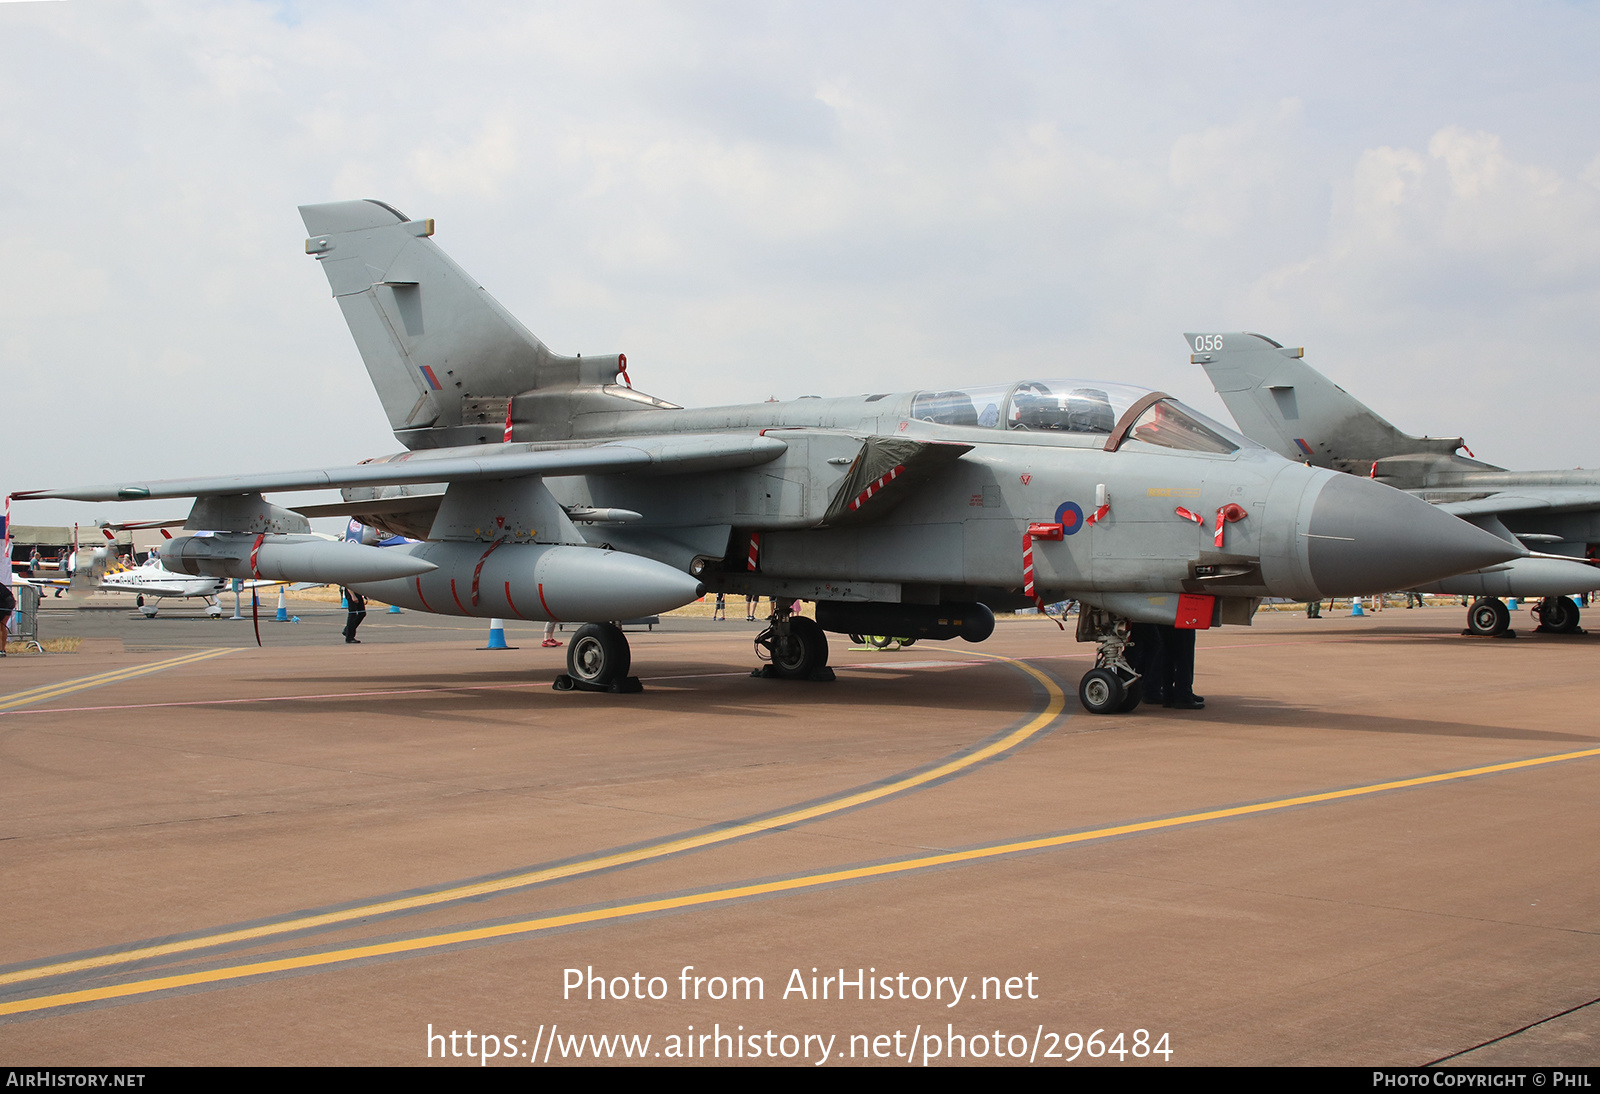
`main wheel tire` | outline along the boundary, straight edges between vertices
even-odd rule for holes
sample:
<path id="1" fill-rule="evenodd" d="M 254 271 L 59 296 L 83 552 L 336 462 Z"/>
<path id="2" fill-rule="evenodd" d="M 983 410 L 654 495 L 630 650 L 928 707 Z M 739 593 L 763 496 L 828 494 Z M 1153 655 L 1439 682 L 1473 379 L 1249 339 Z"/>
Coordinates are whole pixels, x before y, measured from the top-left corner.
<path id="1" fill-rule="evenodd" d="M 603 687 L 626 677 L 631 664 L 631 652 L 627 641 L 620 628 L 608 623 L 589 623 L 577 631 L 569 645 L 567 658 L 568 672 L 578 683 Z"/>
<path id="2" fill-rule="evenodd" d="M 1142 703 L 1144 682 L 1142 678 L 1134 680 L 1131 684 L 1125 685 L 1125 696 L 1117 711 L 1119 713 L 1130 713 Z"/>
<path id="3" fill-rule="evenodd" d="M 774 636 L 771 647 L 773 668 L 779 677 L 786 679 L 806 679 L 827 664 L 828 652 L 825 632 L 813 619 L 795 615 L 789 620 L 787 635 Z"/>
<path id="4" fill-rule="evenodd" d="M 1550 630 L 1562 633 L 1574 633 L 1579 629 L 1580 609 L 1568 596 L 1546 597 L 1538 606 L 1538 616 L 1541 624 Z"/>
<path id="5" fill-rule="evenodd" d="M 1474 602 L 1469 610 L 1467 629 L 1471 634 L 1483 636 L 1493 636 L 1509 629 L 1510 619 L 1509 609 L 1499 600 L 1494 598 L 1483 598 Z"/>
<path id="6" fill-rule="evenodd" d="M 887 649 L 895 641 L 892 636 L 884 635 L 872 635 L 867 637 L 867 642 L 872 648 L 882 650 Z"/>
<path id="7" fill-rule="evenodd" d="M 1116 673 L 1107 669 L 1097 668 L 1089 671 L 1080 679 L 1079 692 L 1080 703 L 1092 714 L 1116 714 L 1126 698 L 1126 687 Z"/>

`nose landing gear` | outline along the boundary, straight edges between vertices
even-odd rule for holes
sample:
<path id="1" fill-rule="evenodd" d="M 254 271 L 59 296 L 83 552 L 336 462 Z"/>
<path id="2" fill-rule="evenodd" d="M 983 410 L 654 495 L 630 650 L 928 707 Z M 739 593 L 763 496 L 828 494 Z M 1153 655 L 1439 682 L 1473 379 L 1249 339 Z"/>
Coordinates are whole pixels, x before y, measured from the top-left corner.
<path id="1" fill-rule="evenodd" d="M 1137 708 L 1142 701 L 1143 685 L 1141 676 L 1127 661 L 1125 652 L 1129 644 L 1130 625 L 1128 620 L 1116 617 L 1101 609 L 1080 604 L 1079 639 L 1097 642 L 1096 666 L 1084 675 L 1079 684 L 1079 699 L 1084 708 L 1092 714 L 1128 713 Z"/>

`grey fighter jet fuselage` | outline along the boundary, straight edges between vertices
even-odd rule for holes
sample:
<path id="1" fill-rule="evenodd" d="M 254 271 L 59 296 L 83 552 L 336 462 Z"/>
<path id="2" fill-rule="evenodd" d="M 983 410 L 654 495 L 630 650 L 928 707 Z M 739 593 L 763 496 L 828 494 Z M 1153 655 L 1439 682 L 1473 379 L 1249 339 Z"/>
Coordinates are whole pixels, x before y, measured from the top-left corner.
<path id="1" fill-rule="evenodd" d="M 1098 665 L 1079 688 L 1086 707 L 1106 713 L 1138 704 L 1137 675 L 1122 657 L 1130 620 L 1193 627 L 1248 622 L 1260 598 L 1350 595 L 1404 587 L 1527 553 L 1393 488 L 1288 461 L 1159 393 L 1102 381 L 1046 379 L 945 390 L 685 409 L 631 389 L 622 355 L 560 357 L 550 351 L 432 243 L 432 221 L 412 221 L 377 201 L 302 207 L 311 240 L 404 452 L 352 466 L 315 471 L 32 492 L 87 500 L 197 496 L 189 527 L 217 530 L 201 573 L 255 567 L 265 545 L 305 530 L 302 516 L 264 502 L 264 491 L 339 486 L 343 505 L 315 507 L 426 542 L 381 550 L 344 544 L 351 582 L 378 600 L 447 614 L 588 622 L 569 647 L 567 686 L 616 687 L 627 678 L 628 646 L 611 620 L 677 606 L 711 590 L 773 596 L 774 620 L 761 639 L 779 676 L 816 677 L 826 672 L 825 628 L 982 639 L 993 629 L 992 611 L 1073 598 L 1082 603 L 1077 636 L 1100 643 Z M 817 621 L 787 613 L 792 599 L 815 601 Z"/>
<path id="2" fill-rule="evenodd" d="M 1415 437 L 1402 432 L 1304 362 L 1302 353 L 1256 333 L 1187 334 L 1194 362 L 1202 365 L 1242 431 L 1250 438 L 1291 459 L 1368 478 L 1411 493 L 1506 540 L 1526 544 L 1535 555 L 1415 586 L 1416 590 L 1478 597 L 1468 615 L 1468 629 L 1475 634 L 1507 633 L 1509 615 L 1501 596 L 1543 598 L 1538 612 L 1545 630 L 1572 632 L 1578 630 L 1579 610 L 1567 595 L 1600 590 L 1600 569 L 1589 561 L 1600 551 L 1600 470 L 1510 471 L 1461 455 L 1463 437 Z"/>

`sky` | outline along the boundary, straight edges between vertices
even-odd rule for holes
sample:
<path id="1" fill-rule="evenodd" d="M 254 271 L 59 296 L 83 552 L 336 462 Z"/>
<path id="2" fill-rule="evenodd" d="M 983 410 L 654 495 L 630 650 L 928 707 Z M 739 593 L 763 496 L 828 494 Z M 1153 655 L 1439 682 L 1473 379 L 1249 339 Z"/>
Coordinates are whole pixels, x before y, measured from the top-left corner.
<path id="1" fill-rule="evenodd" d="M 325 279 L 305 250 L 297 204 L 374 197 L 438 225 L 434 240 L 557 353 L 625 353 L 637 387 L 688 406 L 1081 375 L 1160 388 L 1227 422 L 1183 332 L 1253 330 L 1306 351 L 1306 361 L 1409 433 L 1464 436 L 1478 458 L 1520 470 L 1600 464 L 1600 4 L 1571 2 L 1303 5 L 1232 3 L 717 3 L 93 2 L 0 2 L 0 366 L 6 375 L 0 490 L 336 465 L 398 450 Z M 123 506 L 34 501 L 13 512 L 25 524 L 179 515 L 170 503 Z"/>

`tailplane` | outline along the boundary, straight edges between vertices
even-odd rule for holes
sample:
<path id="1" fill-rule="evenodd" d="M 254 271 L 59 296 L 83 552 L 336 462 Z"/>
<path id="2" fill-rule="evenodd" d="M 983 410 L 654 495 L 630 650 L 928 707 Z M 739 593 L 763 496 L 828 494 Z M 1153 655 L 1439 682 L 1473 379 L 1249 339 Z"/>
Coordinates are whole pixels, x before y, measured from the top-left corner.
<path id="1" fill-rule="evenodd" d="M 570 421 L 575 411 L 638 409 L 667 405 L 614 384 L 626 361 L 620 354 L 573 358 L 554 354 L 432 241 L 433 220 L 412 220 L 382 201 L 362 200 L 300 206 L 300 212 L 310 236 L 305 247 L 323 267 L 397 438 L 410 449 L 498 442 L 504 439 L 509 420 L 518 440 L 557 439 L 570 434 Z"/>

